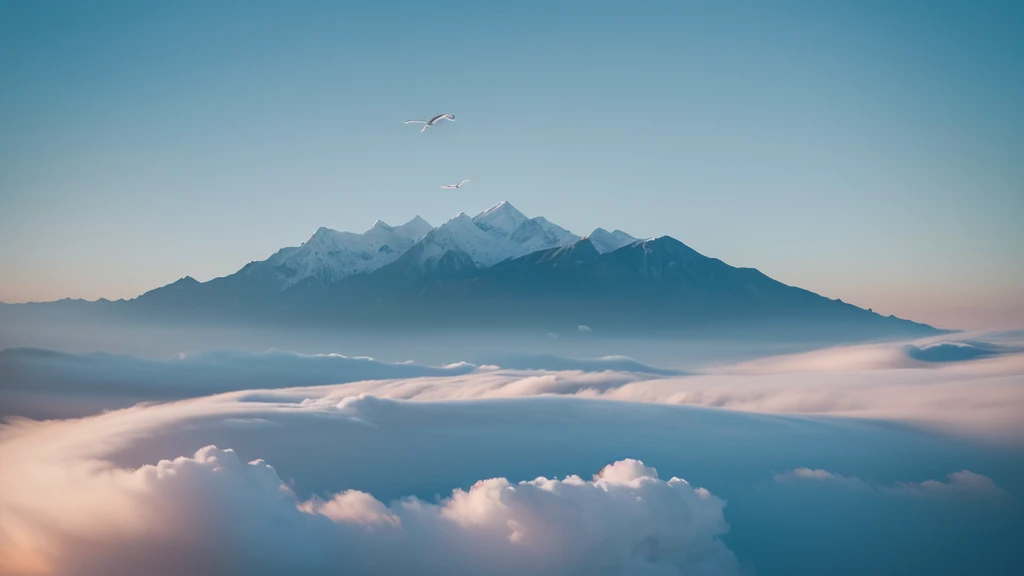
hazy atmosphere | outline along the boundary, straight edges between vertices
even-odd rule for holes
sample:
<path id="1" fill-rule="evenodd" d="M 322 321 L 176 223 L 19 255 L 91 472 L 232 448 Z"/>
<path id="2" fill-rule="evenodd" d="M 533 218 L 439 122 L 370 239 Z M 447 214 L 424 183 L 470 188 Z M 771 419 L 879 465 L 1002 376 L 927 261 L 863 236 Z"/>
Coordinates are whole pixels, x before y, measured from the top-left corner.
<path id="1" fill-rule="evenodd" d="M 504 199 L 584 236 L 596 227 L 619 228 L 639 238 L 668 235 L 735 266 L 754 266 L 776 279 L 890 314 L 952 328 L 1015 327 L 1024 321 L 1024 237 L 1018 222 L 1024 210 L 1024 72 L 1018 64 L 1024 49 L 1024 8 L 1018 2 L 881 2 L 649 3 L 639 8 L 620 2 L 463 2 L 307 3 L 299 10 L 271 2 L 179 2 L 171 6 L 116 2 L 0 2 L 0 154 L 0 302 L 129 298 L 187 275 L 206 281 L 305 240 L 320 226 L 361 233 L 379 219 L 398 225 L 418 214 L 436 227 L 462 210 L 472 215 Z M 436 109 L 458 110 L 459 120 L 426 140 L 410 137 L 400 120 L 433 114 Z M 459 193 L 439 194 L 433 182 L 473 180 Z"/>
<path id="2" fill-rule="evenodd" d="M 356 575 L 1018 576 L 1024 572 L 1024 178 L 1024 4 L 1017 2 L 506 2 L 0 1 L 0 576 L 351 574 Z"/>

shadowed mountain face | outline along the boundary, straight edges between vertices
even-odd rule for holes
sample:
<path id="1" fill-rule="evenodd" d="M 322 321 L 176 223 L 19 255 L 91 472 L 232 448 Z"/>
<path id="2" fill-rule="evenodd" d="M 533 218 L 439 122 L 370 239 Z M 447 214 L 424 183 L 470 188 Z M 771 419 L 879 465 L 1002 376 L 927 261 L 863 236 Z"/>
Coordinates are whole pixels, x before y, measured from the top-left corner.
<path id="1" fill-rule="evenodd" d="M 332 270 L 331 275 L 316 271 L 298 279 L 273 264 L 280 256 L 247 265 L 235 274 L 203 283 L 187 278 L 151 291 L 134 300 L 105 304 L 101 313 L 129 317 L 205 321 L 229 321 L 395 328 L 441 326 L 492 329 L 514 327 L 557 330 L 580 324 L 621 333 L 656 331 L 786 334 L 835 340 L 929 334 L 936 332 L 932 327 L 878 314 L 775 281 L 754 269 L 736 268 L 699 253 L 669 236 L 639 242 L 625 233 L 596 232 L 597 245 L 588 238 L 581 239 L 542 218 L 527 218 L 505 202 L 472 219 L 462 214 L 437 228 L 415 230 L 421 236 L 400 254 L 376 259 L 385 263 L 365 272 L 342 275 L 314 244 L 317 270 Z M 332 248 L 349 259 L 352 252 L 341 241 L 351 237 L 360 246 L 369 245 L 364 235 L 337 234 Z M 290 260 L 308 246 L 286 249 Z"/>
<path id="2" fill-rule="evenodd" d="M 514 325 L 542 324 L 549 326 L 595 325 L 620 329 L 762 331 L 790 332 L 805 335 L 847 330 L 856 337 L 931 333 L 932 328 L 892 317 L 886 317 L 776 281 L 753 269 L 736 268 L 702 255 L 671 237 L 662 237 L 625 246 L 602 255 L 588 239 L 501 262 L 489 268 L 474 268 L 458 263 L 423 276 L 406 275 L 406 284 L 394 280 L 406 268 L 401 260 L 365 277 L 337 285 L 320 296 L 324 302 L 364 301 L 365 312 L 381 320 L 397 313 L 406 319 L 420 318 L 447 323 Z M 344 315 L 354 319 L 358 314 L 347 310 Z"/>

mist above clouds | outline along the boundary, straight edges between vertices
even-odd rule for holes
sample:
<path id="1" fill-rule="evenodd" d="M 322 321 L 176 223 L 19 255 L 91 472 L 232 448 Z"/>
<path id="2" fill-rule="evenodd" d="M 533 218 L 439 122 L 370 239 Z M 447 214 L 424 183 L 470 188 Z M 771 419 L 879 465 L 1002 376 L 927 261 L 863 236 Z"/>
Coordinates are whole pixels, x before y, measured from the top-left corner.
<path id="1" fill-rule="evenodd" d="M 305 354 L 276 350 L 258 353 L 242 351 L 220 350 L 179 354 L 164 360 L 141 359 L 129 356 L 100 353 L 78 355 L 31 348 L 17 348 L 0 351 L 0 373 L 4 378 L 4 389 L 31 388 L 42 385 L 55 392 L 96 393 L 126 391 L 134 387 L 143 389 L 154 395 L 163 394 L 171 399 L 243 389 L 328 384 L 373 379 L 465 374 L 478 369 L 473 364 L 459 363 L 444 366 L 431 366 L 409 362 L 387 362 L 365 357 L 351 357 L 338 354 Z"/>
<path id="2" fill-rule="evenodd" d="M 1018 444 L 1024 442 L 1024 352 L 1005 352 L 969 361 L 926 363 L 907 358 L 905 343 L 828 349 L 805 354 L 763 359 L 692 375 L 671 377 L 635 372 L 524 371 L 502 370 L 443 378 L 422 378 L 354 383 L 337 387 L 302 390 L 294 393 L 308 396 L 310 402 L 332 403 L 351 395 L 365 394 L 411 400 L 431 401 L 518 397 L 556 394 L 634 402 L 691 405 L 770 414 L 826 415 L 891 420 L 956 434 Z"/>
<path id="3" fill-rule="evenodd" d="M 573 358 L 548 354 L 508 355 L 491 358 L 482 366 L 461 362 L 439 367 L 409 362 L 387 362 L 365 357 L 350 357 L 337 354 L 304 354 L 275 350 L 260 353 L 226 350 L 179 354 L 168 359 L 158 360 L 100 353 L 78 355 L 39 349 L 17 348 L 0 351 L 0 416 L 22 416 L 36 418 L 77 417 L 143 402 L 176 400 L 232 391 L 312 386 L 370 380 L 411 379 L 421 377 L 454 377 L 473 373 L 486 374 L 500 367 L 523 370 L 593 372 L 612 371 L 645 375 L 680 375 L 684 372 L 644 364 L 627 357 Z M 632 378 L 628 373 L 607 380 L 617 384 Z M 556 386 L 549 391 L 557 394 L 561 389 Z M 531 386 L 522 388 L 527 394 Z"/>
<path id="4" fill-rule="evenodd" d="M 954 433 L 1016 443 L 1024 442 L 1024 351 L 1019 334 L 941 336 L 921 341 L 831 348 L 801 354 L 764 358 L 690 374 L 653 366 L 626 357 L 572 358 L 549 355 L 503 355 L 481 366 L 463 363 L 437 367 L 411 363 L 392 363 L 333 355 L 304 355 L 282 352 L 261 353 L 215 352 L 156 361 L 106 355 L 71 355 L 35 350 L 10 350 L 0 353 L 0 414 L 43 417 L 84 415 L 140 402 L 202 396 L 227 390 L 266 389 L 249 393 L 248 398 L 279 402 L 303 401 L 329 404 L 362 394 L 418 401 L 441 401 L 558 395 L 577 396 L 635 402 L 694 405 L 761 413 L 847 416 L 900 421 Z"/>
<path id="5" fill-rule="evenodd" d="M 915 369 L 938 368 L 948 365 L 986 358 L 1018 354 L 1024 352 L 1024 335 L 1011 332 L 975 332 L 960 334 L 941 335 L 907 342 L 896 342 L 828 347 L 799 353 L 764 357 L 711 369 L 705 372 L 725 373 L 770 374 L 800 372 L 854 372 L 895 369 Z"/>
<path id="6" fill-rule="evenodd" d="M 409 362 L 390 363 L 363 357 L 351 357 L 334 354 L 307 355 L 275 350 L 259 353 L 226 350 L 179 354 L 164 361 L 101 353 L 79 355 L 29 348 L 0 350 L 0 416 L 14 415 L 41 418 L 84 416 L 107 409 L 127 407 L 139 402 L 178 400 L 236 390 L 275 388 L 338 383 L 372 379 L 459 375 L 478 370 L 473 364 L 460 363 L 443 366 L 430 366 Z"/>
<path id="7" fill-rule="evenodd" d="M 640 362 L 625 356 L 608 356 L 596 358 L 580 358 L 559 356 L 554 354 L 505 354 L 487 356 L 484 363 L 506 369 L 527 370 L 600 372 L 607 371 L 629 372 L 667 376 L 675 376 L 686 375 L 685 371 L 660 367 Z"/>

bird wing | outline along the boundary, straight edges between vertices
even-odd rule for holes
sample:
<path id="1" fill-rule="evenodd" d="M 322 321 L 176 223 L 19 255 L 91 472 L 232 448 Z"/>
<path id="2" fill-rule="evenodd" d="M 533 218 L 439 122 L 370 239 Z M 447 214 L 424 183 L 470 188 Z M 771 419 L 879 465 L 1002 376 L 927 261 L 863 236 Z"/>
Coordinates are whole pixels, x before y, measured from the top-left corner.
<path id="1" fill-rule="evenodd" d="M 455 185 L 443 185 L 439 187 L 443 189 L 455 189 L 459 186 Z"/>
<path id="2" fill-rule="evenodd" d="M 408 120 L 403 123 L 405 124 L 425 124 L 428 122 L 421 120 Z"/>
<path id="3" fill-rule="evenodd" d="M 460 187 L 469 181 L 469 179 L 466 179 L 457 184 L 456 187 Z"/>
<path id="4" fill-rule="evenodd" d="M 432 125 L 441 120 L 445 119 L 449 120 L 453 119 L 453 115 L 449 113 L 444 113 L 436 116 L 430 119 L 427 123 L 430 125 Z"/>

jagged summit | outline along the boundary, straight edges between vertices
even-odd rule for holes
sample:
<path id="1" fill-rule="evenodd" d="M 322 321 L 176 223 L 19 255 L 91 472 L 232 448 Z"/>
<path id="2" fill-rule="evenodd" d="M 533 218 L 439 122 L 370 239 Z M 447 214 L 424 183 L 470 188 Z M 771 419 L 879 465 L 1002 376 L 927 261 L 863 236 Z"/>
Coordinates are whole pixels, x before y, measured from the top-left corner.
<path id="1" fill-rule="evenodd" d="M 315 239 L 332 233 L 336 233 L 337 231 L 326 227 L 320 226 L 302 245 L 307 244 L 311 242 Z"/>
<path id="2" fill-rule="evenodd" d="M 578 237 L 542 217 L 528 218 L 506 200 L 471 218 L 463 211 L 439 227 L 428 232 L 411 250 L 408 258 L 404 258 L 395 265 L 413 266 L 419 269 L 432 269 L 435 263 L 450 252 L 467 257 L 478 266 L 488 267 L 507 259 L 519 257 L 534 251 L 570 244 L 576 241 Z"/>
<path id="3" fill-rule="evenodd" d="M 527 220 L 528 218 L 507 201 L 503 201 L 498 204 L 482 212 L 473 218 L 473 222 L 482 229 L 503 236 L 509 236 Z"/>
<path id="4" fill-rule="evenodd" d="M 472 218 L 463 211 L 436 228 L 418 215 L 398 227 L 377 219 L 363 234 L 321 227 L 302 245 L 282 249 L 264 261 L 250 263 L 239 272 L 250 276 L 269 277 L 281 283 L 280 289 L 284 290 L 304 282 L 329 285 L 351 276 L 370 273 L 388 265 L 412 266 L 419 269 L 432 269 L 449 251 L 457 261 L 470 261 L 476 266 L 488 266 L 538 250 L 571 244 L 577 240 L 577 236 L 542 217 L 529 218 L 505 200 Z"/>
<path id="5" fill-rule="evenodd" d="M 778 282 L 751 268 L 737 268 L 699 253 L 670 236 L 638 239 L 620 230 L 596 229 L 584 239 L 540 216 L 528 217 L 506 200 L 472 217 L 462 212 L 435 228 L 418 216 L 398 227 L 377 219 L 363 234 L 320 227 L 305 244 L 281 249 L 266 260 L 250 263 L 234 274 L 201 283 L 188 276 L 130 301 L 105 305 L 119 314 L 169 314 L 175 317 L 256 319 L 273 322 L 333 322 L 348 326 L 436 326 L 462 322 L 477 327 L 484 317 L 489 326 L 597 325 L 618 326 L 627 330 L 706 330 L 732 326 L 737 329 L 792 327 L 812 337 L 858 333 L 868 337 L 935 333 L 933 328 L 879 315 Z M 62 310 L 95 304 L 60 304 Z"/>
<path id="6" fill-rule="evenodd" d="M 370 228 L 364 234 L 377 230 L 378 231 L 390 231 L 394 229 L 394 228 L 383 221 L 379 219 L 377 219 Z"/>
<path id="7" fill-rule="evenodd" d="M 640 240 L 618 229 L 611 232 L 599 227 L 592 232 L 588 237 L 594 245 L 594 246 L 600 253 L 610 252 L 638 241 Z"/>
<path id="8" fill-rule="evenodd" d="M 390 236 L 396 236 L 414 241 L 420 238 L 433 227 L 418 215 L 408 222 L 399 226 L 391 226 L 381 220 L 377 220 L 371 228 L 364 233 L 364 236 L 381 238 L 384 242 L 388 241 Z"/>
<path id="9" fill-rule="evenodd" d="M 395 230 L 409 238 L 415 239 L 419 239 L 434 227 L 424 219 L 418 215 L 403 225 L 396 227 Z"/>

